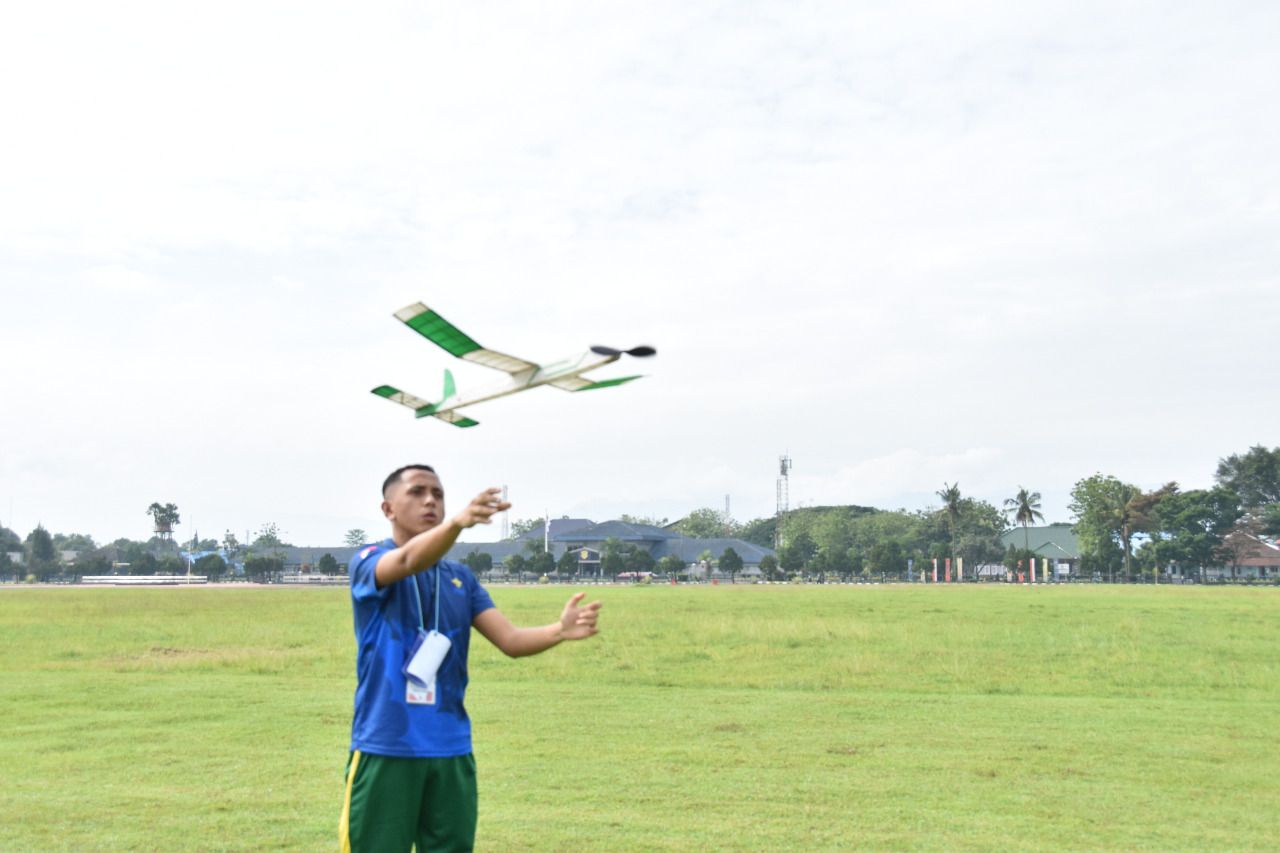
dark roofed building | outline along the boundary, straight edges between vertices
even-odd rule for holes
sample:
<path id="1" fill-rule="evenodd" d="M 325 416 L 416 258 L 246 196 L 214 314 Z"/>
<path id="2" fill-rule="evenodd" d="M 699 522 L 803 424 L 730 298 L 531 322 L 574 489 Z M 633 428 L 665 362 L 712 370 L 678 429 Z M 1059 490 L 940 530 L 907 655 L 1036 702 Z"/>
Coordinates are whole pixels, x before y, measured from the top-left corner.
<path id="1" fill-rule="evenodd" d="M 599 555 L 606 541 L 615 540 L 646 550 L 656 562 L 669 555 L 677 556 L 686 566 L 693 564 L 704 551 L 709 551 L 716 560 L 730 547 L 743 559 L 743 576 L 758 574 L 759 563 L 764 556 L 774 554 L 773 550 L 738 539 L 728 538 L 692 538 L 669 529 L 614 520 L 598 523 L 585 519 L 552 519 L 549 540 L 551 555 L 558 560 L 568 551 L 580 551 L 585 549 L 594 555 L 594 560 L 587 560 L 598 567 Z M 529 541 L 540 541 L 543 535 L 541 524 L 516 539 L 492 543 L 458 543 L 447 554 L 448 559 L 461 561 L 474 550 L 490 554 L 496 567 L 513 554 L 526 555 Z"/>
<path id="2" fill-rule="evenodd" d="M 596 524 L 588 519 L 551 519 L 549 541 L 551 554 L 557 560 L 569 551 L 588 552 L 588 557 L 578 563 L 598 571 L 603 544 L 612 539 L 643 549 L 657 561 L 669 555 L 677 557 L 687 566 L 693 565 L 704 552 L 710 552 L 716 561 L 730 547 L 743 559 L 743 576 L 759 575 L 759 564 L 765 555 L 774 555 L 774 550 L 734 538 L 688 538 L 673 530 L 612 520 Z M 445 555 L 446 559 L 464 563 L 472 552 L 488 554 L 497 570 L 514 554 L 529 558 L 543 539 L 543 524 L 514 539 L 492 542 L 457 542 Z M 339 546 L 330 548 L 286 547 L 275 550 L 283 555 L 286 573 L 313 572 L 325 553 L 332 555 L 344 572 L 351 558 L 360 548 Z"/>
<path id="3" fill-rule="evenodd" d="M 270 556 L 277 553 L 282 555 L 285 573 L 291 573 L 305 571 L 312 572 L 316 571 L 320 560 L 325 554 L 331 555 L 337 562 L 344 573 L 350 560 L 361 548 L 345 546 L 329 547 L 290 547 L 255 549 L 255 555 Z"/>

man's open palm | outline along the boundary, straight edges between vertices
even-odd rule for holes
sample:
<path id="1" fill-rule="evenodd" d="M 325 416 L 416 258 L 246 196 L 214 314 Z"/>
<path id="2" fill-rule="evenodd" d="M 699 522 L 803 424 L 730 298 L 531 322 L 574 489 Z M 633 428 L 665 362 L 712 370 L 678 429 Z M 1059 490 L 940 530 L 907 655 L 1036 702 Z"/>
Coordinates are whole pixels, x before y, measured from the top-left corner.
<path id="1" fill-rule="evenodd" d="M 598 600 L 585 606 L 579 606 L 581 601 L 585 596 L 585 591 L 573 595 L 564 608 L 560 620 L 561 626 L 560 635 L 563 640 L 579 640 L 596 634 L 599 630 L 597 626 L 598 614 L 602 604 Z"/>

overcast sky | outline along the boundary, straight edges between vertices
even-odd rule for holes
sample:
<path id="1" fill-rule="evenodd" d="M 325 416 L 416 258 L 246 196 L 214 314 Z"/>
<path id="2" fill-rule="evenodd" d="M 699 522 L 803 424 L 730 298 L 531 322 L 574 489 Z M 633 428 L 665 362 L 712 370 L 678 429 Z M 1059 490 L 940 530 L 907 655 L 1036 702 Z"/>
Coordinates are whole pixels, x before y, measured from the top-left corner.
<path id="1" fill-rule="evenodd" d="M 792 455 L 791 506 L 848 503 L 920 510 L 946 482 L 998 506 L 1021 486 L 1041 492 L 1049 521 L 1067 521 L 1071 485 L 1098 471 L 1150 488 L 1174 479 L 1186 488 L 1210 486 L 1218 458 L 1280 439 L 1275 379 L 1280 358 L 1280 6 L 1267 2 L 1018 2 L 254 3 L 28 3 L 5 8 L 0 28 L 0 522 L 25 536 L 38 522 L 54 532 L 146 539 L 152 501 L 179 505 L 178 538 L 240 536 L 274 522 L 294 544 L 337 544 L 350 527 L 382 534 L 378 485 L 400 463 L 437 465 L 454 506 L 488 484 L 509 486 L 514 518 L 569 515 L 604 520 L 625 512 L 671 518 L 726 501 L 740 521 L 774 513 L 779 455 Z M 648 374 L 623 388 L 572 395 L 548 387 L 475 407 L 469 431 L 413 414 L 368 393 L 384 382 L 434 400 L 450 367 L 463 394 L 502 376 L 453 359 L 391 318 L 396 308 L 423 300 L 487 347 L 545 363 L 595 344 L 657 346 L 658 358 L 609 366 L 600 375 Z"/>

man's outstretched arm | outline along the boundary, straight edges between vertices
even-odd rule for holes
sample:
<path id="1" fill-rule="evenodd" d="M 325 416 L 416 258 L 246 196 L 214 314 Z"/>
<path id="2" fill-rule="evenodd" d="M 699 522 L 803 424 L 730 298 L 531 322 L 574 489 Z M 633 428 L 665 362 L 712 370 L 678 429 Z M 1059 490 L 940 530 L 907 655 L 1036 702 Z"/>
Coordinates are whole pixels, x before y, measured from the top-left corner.
<path id="1" fill-rule="evenodd" d="M 563 641 L 584 639 L 598 633 L 598 614 L 602 604 L 598 600 L 585 606 L 579 606 L 586 593 L 581 592 L 573 595 L 563 610 L 559 621 L 542 626 L 521 628 L 514 625 L 496 608 L 487 609 L 475 617 L 472 625 L 495 646 L 509 657 L 529 656 L 542 652 Z"/>
<path id="2" fill-rule="evenodd" d="M 510 507 L 510 503 L 501 500 L 499 488 L 490 488 L 474 498 L 461 512 L 444 522 L 415 536 L 401 546 L 382 555 L 376 564 L 375 573 L 376 585 L 380 589 L 429 568 L 441 559 L 455 543 L 462 530 L 473 526 L 478 523 L 490 524 L 492 516 Z"/>

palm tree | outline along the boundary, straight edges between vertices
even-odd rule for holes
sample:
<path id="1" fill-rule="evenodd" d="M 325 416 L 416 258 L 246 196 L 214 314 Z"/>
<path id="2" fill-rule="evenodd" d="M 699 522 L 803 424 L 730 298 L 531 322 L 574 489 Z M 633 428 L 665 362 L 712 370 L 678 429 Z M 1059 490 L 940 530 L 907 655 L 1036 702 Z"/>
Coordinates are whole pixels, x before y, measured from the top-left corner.
<path id="1" fill-rule="evenodd" d="M 1005 509 L 1014 513 L 1014 521 L 1024 527 L 1024 550 L 1029 551 L 1029 544 L 1028 525 L 1037 520 L 1043 521 L 1044 517 L 1040 510 L 1041 495 L 1037 492 L 1028 493 L 1026 489 L 1020 486 L 1017 495 L 1004 501 Z"/>
<path id="2" fill-rule="evenodd" d="M 957 483 L 949 485 L 944 482 L 944 489 L 935 493 L 942 500 L 949 522 L 949 529 L 951 541 L 951 549 L 954 556 L 955 546 L 955 533 L 961 513 L 961 494 Z"/>

